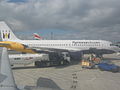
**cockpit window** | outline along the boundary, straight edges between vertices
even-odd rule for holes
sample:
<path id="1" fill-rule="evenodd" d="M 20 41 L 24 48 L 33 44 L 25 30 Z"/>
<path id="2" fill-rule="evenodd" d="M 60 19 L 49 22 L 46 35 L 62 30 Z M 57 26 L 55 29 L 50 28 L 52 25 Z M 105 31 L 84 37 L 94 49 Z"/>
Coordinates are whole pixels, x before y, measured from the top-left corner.
<path id="1" fill-rule="evenodd" d="M 116 46 L 120 48 L 120 45 L 118 44 L 110 44 L 110 46 Z"/>

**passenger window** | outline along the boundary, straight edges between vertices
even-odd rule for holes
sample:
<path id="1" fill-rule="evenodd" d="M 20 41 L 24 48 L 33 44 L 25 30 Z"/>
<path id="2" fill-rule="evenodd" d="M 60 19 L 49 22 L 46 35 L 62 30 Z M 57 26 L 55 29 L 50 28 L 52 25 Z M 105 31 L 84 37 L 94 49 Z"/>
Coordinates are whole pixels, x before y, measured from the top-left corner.
<path id="1" fill-rule="evenodd" d="M 14 60 L 20 60 L 20 58 L 14 58 Z"/>

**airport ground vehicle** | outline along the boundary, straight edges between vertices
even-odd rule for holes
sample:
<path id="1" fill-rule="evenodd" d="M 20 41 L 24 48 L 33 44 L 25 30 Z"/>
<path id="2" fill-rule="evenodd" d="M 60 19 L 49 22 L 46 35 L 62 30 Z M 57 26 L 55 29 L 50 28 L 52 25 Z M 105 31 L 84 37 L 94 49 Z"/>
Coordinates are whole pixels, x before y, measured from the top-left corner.
<path id="1" fill-rule="evenodd" d="M 120 67 L 114 64 L 107 61 L 104 61 L 98 64 L 98 68 L 103 71 L 108 71 L 115 72 L 119 72 L 120 68 Z"/>
<path id="2" fill-rule="evenodd" d="M 51 66 L 64 65 L 68 64 L 69 62 L 70 64 L 70 57 L 68 53 L 69 52 L 65 52 L 59 53 L 58 53 L 53 52 L 49 53 L 49 58 L 47 60 L 37 61 L 35 62 L 35 66 L 38 67 Z"/>
<path id="3" fill-rule="evenodd" d="M 38 67 L 51 66 L 60 65 L 64 65 L 69 63 L 70 61 L 70 57 L 68 53 L 69 52 L 65 52 L 59 53 L 52 52 L 48 54 L 15 54 L 9 55 L 10 61 L 12 66 L 16 65 L 14 64 L 19 64 L 26 65 L 34 63 L 35 66 Z"/>
<path id="4" fill-rule="evenodd" d="M 83 59 L 81 63 L 83 69 L 84 68 L 88 68 L 89 69 L 96 68 L 96 64 L 97 64 L 102 60 L 96 56 L 94 55 L 96 54 L 87 54 L 83 56 Z"/>
<path id="5" fill-rule="evenodd" d="M 95 66 L 94 65 L 91 61 L 87 60 L 82 60 L 82 64 L 81 62 L 82 68 L 86 68 L 91 69 Z"/>

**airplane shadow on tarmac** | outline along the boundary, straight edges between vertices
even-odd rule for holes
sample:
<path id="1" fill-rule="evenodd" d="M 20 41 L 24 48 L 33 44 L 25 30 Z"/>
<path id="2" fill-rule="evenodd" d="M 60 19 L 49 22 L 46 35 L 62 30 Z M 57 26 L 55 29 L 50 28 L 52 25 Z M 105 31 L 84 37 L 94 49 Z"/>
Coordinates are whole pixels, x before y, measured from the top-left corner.
<path id="1" fill-rule="evenodd" d="M 62 90 L 53 80 L 46 78 L 44 78 L 40 77 L 37 81 L 36 86 L 25 86 L 25 90 Z"/>

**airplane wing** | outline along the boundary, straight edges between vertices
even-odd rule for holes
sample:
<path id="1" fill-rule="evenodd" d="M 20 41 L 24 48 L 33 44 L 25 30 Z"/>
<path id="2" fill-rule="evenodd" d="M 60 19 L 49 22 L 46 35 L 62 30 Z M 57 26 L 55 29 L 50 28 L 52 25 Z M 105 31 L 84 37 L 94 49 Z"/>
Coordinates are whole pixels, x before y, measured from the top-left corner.
<path id="1" fill-rule="evenodd" d="M 17 90 L 17 89 L 13 75 L 11 68 L 10 62 L 8 56 L 7 48 L 3 48 L 1 59 L 1 63 L 0 67 L 1 65 L 0 70 L 0 74 L 1 72 L 0 78 L 0 82 L 1 80 L 0 85 L 0 90 Z"/>
<path id="2" fill-rule="evenodd" d="M 4 81 L 2 80 L 4 80 L 8 77 L 6 75 L 0 74 L 0 83 Z"/>
<path id="3" fill-rule="evenodd" d="M 53 48 L 41 47 L 37 48 L 31 47 L 27 47 L 28 49 L 32 49 L 37 52 L 72 52 L 83 51 L 79 49 L 70 48 L 72 49 L 68 48 L 70 49 L 66 48 L 59 48 L 61 49 L 57 48 Z"/>
<path id="4" fill-rule="evenodd" d="M 74 53 L 74 52 L 81 52 L 85 54 L 89 54 L 89 53 L 96 53 L 101 55 L 101 54 L 111 54 L 111 53 L 114 53 L 114 51 L 108 50 L 107 51 L 103 49 L 97 49 L 97 48 L 83 48 L 83 49 L 75 49 L 75 48 L 61 48 L 59 49 L 59 48 L 47 48 L 47 47 L 39 47 L 39 48 L 34 48 L 34 47 L 32 48 L 32 47 L 30 47 L 31 49 L 33 49 L 35 52 L 37 52 L 37 53 L 49 53 L 49 52 L 73 52 Z M 29 47 L 28 47 L 29 48 Z M 34 49 L 33 48 L 34 48 Z M 105 52 L 106 51 L 106 52 Z"/>

